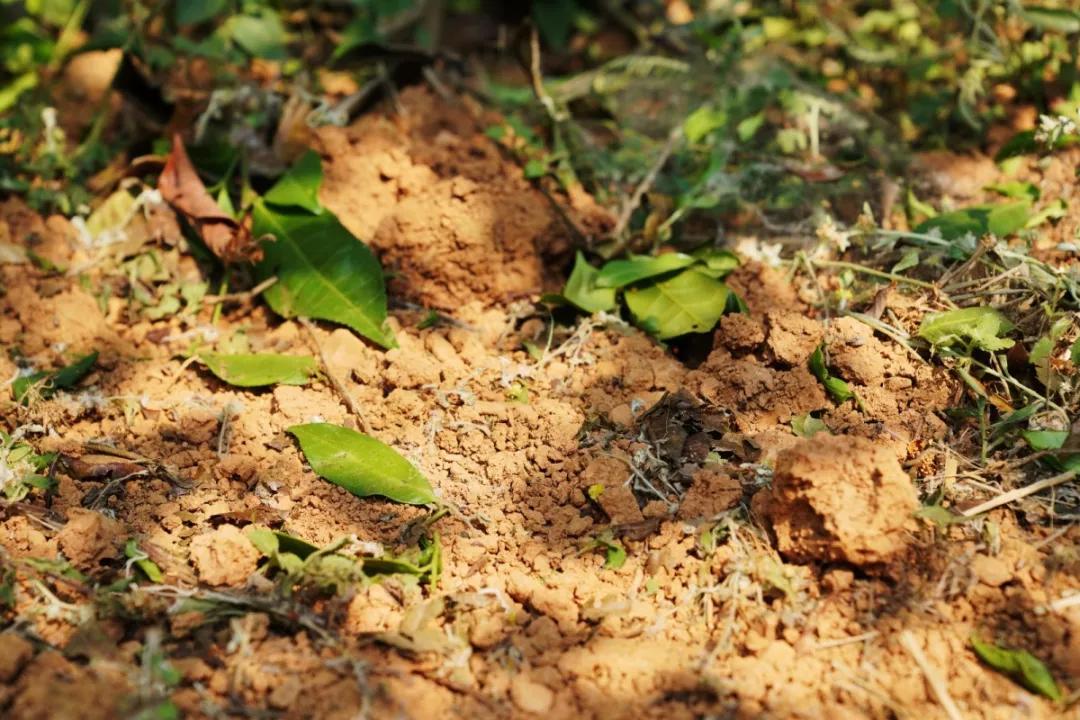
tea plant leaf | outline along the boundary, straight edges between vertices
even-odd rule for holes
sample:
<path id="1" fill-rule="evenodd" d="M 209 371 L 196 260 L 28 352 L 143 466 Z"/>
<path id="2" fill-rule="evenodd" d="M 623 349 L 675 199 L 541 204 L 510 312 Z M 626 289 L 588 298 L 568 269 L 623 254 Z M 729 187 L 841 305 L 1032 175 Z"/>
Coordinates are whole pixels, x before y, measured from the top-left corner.
<path id="1" fill-rule="evenodd" d="M 1043 430 L 1039 431 L 1023 431 L 1022 436 L 1032 449 L 1037 451 L 1061 449 L 1069 435 L 1069 431 L 1060 431 Z"/>
<path id="2" fill-rule="evenodd" d="M 397 347 L 393 337 L 384 326 L 387 304 L 381 267 L 367 246 L 357 239 L 330 213 L 314 215 L 296 208 L 272 208 L 262 201 L 256 201 L 254 209 L 254 231 L 256 236 L 272 235 L 276 240 L 263 243 L 264 258 L 255 268 L 261 280 L 277 275 L 278 281 L 263 293 L 274 312 L 287 318 L 302 316 L 333 321 L 345 325 L 385 348 Z"/>
<path id="3" fill-rule="evenodd" d="M 226 0 L 187 0 L 175 4 L 175 18 L 177 25 L 191 25 L 206 21 L 222 13 L 226 7 Z"/>
<path id="4" fill-rule="evenodd" d="M 596 277 L 596 288 L 620 288 L 642 280 L 685 268 L 696 263 L 698 259 L 681 253 L 669 253 L 657 256 L 632 256 L 628 259 L 608 261 L 600 270 Z"/>
<path id="5" fill-rule="evenodd" d="M 91 371 L 99 355 L 95 351 L 56 371 L 39 371 L 23 377 L 17 378 L 12 385 L 13 396 L 17 402 L 26 403 L 33 388 L 37 387 L 40 395 L 44 400 L 54 396 L 57 390 L 72 388 Z"/>
<path id="6" fill-rule="evenodd" d="M 228 19 L 227 28 L 234 41 L 251 56 L 268 59 L 283 59 L 285 55 L 285 28 L 280 16 L 274 9 L 262 7 L 258 15 L 238 15 Z"/>
<path id="7" fill-rule="evenodd" d="M 403 503 L 422 505 L 436 502 L 434 493 L 426 478 L 407 460 L 390 447 L 367 435 L 342 427 L 325 423 L 313 423 L 289 427 L 287 431 L 296 437 L 305 456 L 313 469 L 318 475 L 360 497 L 378 495 Z"/>
<path id="8" fill-rule="evenodd" d="M 583 254 L 579 251 L 576 256 L 575 264 L 564 288 L 561 298 L 585 312 L 592 313 L 612 310 L 616 307 L 615 288 L 601 288 L 597 286 L 596 282 L 599 271 L 588 263 Z"/>
<path id="9" fill-rule="evenodd" d="M 1002 238 L 1012 234 L 1025 227 L 1030 218 L 1030 203 L 1026 200 L 998 205 L 980 205 L 942 214 L 925 221 L 916 227 L 915 232 L 925 233 L 937 228 L 944 240 L 953 240 L 958 239 L 969 233 L 977 237 L 989 233 Z"/>
<path id="10" fill-rule="evenodd" d="M 740 263 L 739 258 L 732 252 L 725 250 L 718 250 L 706 247 L 695 251 L 690 254 L 702 263 L 694 269 L 717 279 L 721 279 L 725 277 L 738 267 Z"/>
<path id="11" fill-rule="evenodd" d="M 132 538 L 128 540 L 125 546 L 124 553 L 129 562 L 129 566 L 133 565 L 139 569 L 147 578 L 150 582 L 159 583 L 163 581 L 164 575 L 158 565 L 152 560 L 146 552 L 140 549 L 136 540 Z"/>
<path id="12" fill-rule="evenodd" d="M 1003 314 L 991 307 L 980 306 L 929 314 L 924 318 L 917 334 L 936 347 L 960 343 L 990 351 L 1007 349 L 1014 344 L 1013 340 L 999 336 L 1011 330 L 1013 326 Z"/>
<path id="13" fill-rule="evenodd" d="M 915 516 L 929 521 L 938 527 L 943 529 L 955 524 L 967 522 L 974 518 L 954 514 L 948 509 L 939 504 L 923 505 L 913 513 Z"/>
<path id="14" fill-rule="evenodd" d="M 822 383 L 826 390 L 837 403 L 841 403 L 854 396 L 854 392 L 850 390 L 849 386 L 844 380 L 831 376 L 825 362 L 823 349 L 819 346 L 811 355 L 808 362 L 811 373 Z"/>
<path id="15" fill-rule="evenodd" d="M 307 356 L 296 356 L 272 354 L 224 354 L 205 352 L 198 357 L 216 377 L 229 384 L 241 387 L 256 387 L 276 384 L 293 385 L 303 385 L 309 382 L 317 370 L 317 365 L 314 358 Z"/>
<path id="16" fill-rule="evenodd" d="M 1022 5 L 1021 10 L 1022 17 L 1038 29 L 1054 31 L 1066 34 L 1080 33 L 1080 12 L 1061 8 L 1052 8 L 1036 5 Z"/>
<path id="17" fill-rule="evenodd" d="M 317 195 L 323 180 L 323 175 L 320 155 L 309 149 L 290 169 L 264 196 L 265 202 L 272 205 L 298 207 L 304 209 L 313 214 L 319 214 L 324 210 Z"/>
<path id="18" fill-rule="evenodd" d="M 713 328 L 726 309 L 729 291 L 724 283 L 694 269 L 689 269 L 674 277 L 646 286 L 627 289 L 624 294 L 627 305 L 639 326 L 653 333 L 660 339 L 666 339 L 694 332 L 705 332 Z"/>
<path id="19" fill-rule="evenodd" d="M 793 432 L 800 437 L 809 438 L 820 432 L 831 433 L 827 425 L 820 419 L 807 413 L 792 417 L 790 424 Z"/>
<path id="20" fill-rule="evenodd" d="M 995 670 L 1007 675 L 1030 691 L 1041 694 L 1054 701 L 1059 701 L 1062 697 L 1060 689 L 1049 671 L 1043 663 L 1027 651 L 1003 648 L 999 646 L 983 642 L 976 636 L 972 636 L 970 640 L 976 655 Z"/>

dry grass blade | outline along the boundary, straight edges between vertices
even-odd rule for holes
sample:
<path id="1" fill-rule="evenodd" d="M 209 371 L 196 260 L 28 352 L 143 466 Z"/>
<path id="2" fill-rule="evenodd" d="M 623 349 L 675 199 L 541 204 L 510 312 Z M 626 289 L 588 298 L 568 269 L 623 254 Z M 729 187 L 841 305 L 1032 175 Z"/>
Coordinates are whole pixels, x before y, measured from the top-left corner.
<path id="1" fill-rule="evenodd" d="M 961 512 L 962 516 L 969 517 L 980 514 L 1024 498 L 1048 488 L 1056 486 L 1071 480 L 1076 476 L 1076 472 L 1071 470 L 1036 482 L 1022 488 L 1018 488 Z"/>
<path id="2" fill-rule="evenodd" d="M 963 716 L 949 693 L 945 680 L 937 669 L 930 663 L 910 631 L 904 630 L 899 637 L 899 643 L 912 657 L 922 672 L 934 696 L 941 705 L 949 720 L 963 720 Z"/>

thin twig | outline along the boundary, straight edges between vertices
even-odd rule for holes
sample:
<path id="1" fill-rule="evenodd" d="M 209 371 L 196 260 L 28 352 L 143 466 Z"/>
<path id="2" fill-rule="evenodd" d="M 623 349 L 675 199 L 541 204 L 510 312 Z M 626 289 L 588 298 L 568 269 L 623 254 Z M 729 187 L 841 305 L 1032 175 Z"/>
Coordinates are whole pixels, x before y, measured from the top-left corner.
<path id="1" fill-rule="evenodd" d="M 615 244 L 610 252 L 610 256 L 615 256 L 625 250 L 630 240 L 629 236 L 626 231 L 634 211 L 638 208 L 645 195 L 653 186 L 660 172 L 671 156 L 677 144 L 683 136 L 683 128 L 681 124 L 674 127 L 669 134 L 666 142 L 657 158 L 623 207 L 611 235 L 615 240 Z"/>
<path id="2" fill-rule="evenodd" d="M 532 88 L 538 100 L 545 109 L 550 118 L 554 123 L 558 123 L 565 119 L 558 111 L 554 101 L 544 88 L 542 74 L 540 44 L 538 31 L 534 24 L 530 29 L 530 58 L 529 71 Z"/>
<path id="3" fill-rule="evenodd" d="M 919 646 L 910 631 L 904 630 L 899 637 L 899 643 L 912 657 L 921 670 L 935 697 L 942 707 L 949 720 L 963 720 L 963 717 L 948 691 L 947 685 L 938 670 L 932 666 Z"/>
<path id="4" fill-rule="evenodd" d="M 997 497 L 961 512 L 962 516 L 969 517 L 974 516 L 1027 497 L 1042 490 L 1059 485 L 1072 479 L 1076 476 L 1076 471 L 1070 470 L 1002 494 Z"/>
<path id="5" fill-rule="evenodd" d="M 248 290 L 232 293 L 212 295 L 205 295 L 202 302 L 214 304 L 225 302 L 241 302 L 250 300 L 275 284 L 278 280 L 278 276 L 273 276 L 261 282 Z"/>
<path id="6" fill-rule="evenodd" d="M 851 270 L 859 273 L 907 284 L 926 289 L 936 291 L 941 290 L 938 286 L 932 283 L 911 278 L 901 275 L 878 270 L 854 263 L 843 261 L 815 260 L 816 264 L 826 267 L 832 267 Z M 946 299 L 946 304 L 953 305 Z"/>
<path id="7" fill-rule="evenodd" d="M 857 635 L 823 641 L 814 646 L 811 652 L 816 652 L 820 651 L 862 642 L 874 639 L 880 635 L 880 631 L 871 631 Z"/>
<path id="8" fill-rule="evenodd" d="M 360 429 L 365 433 L 369 432 L 367 421 L 360 408 L 339 378 L 332 371 L 322 347 L 314 331 L 314 325 L 307 317 L 298 317 L 297 320 L 306 331 L 319 357 L 325 373 L 331 384 L 340 398 L 357 419 Z"/>

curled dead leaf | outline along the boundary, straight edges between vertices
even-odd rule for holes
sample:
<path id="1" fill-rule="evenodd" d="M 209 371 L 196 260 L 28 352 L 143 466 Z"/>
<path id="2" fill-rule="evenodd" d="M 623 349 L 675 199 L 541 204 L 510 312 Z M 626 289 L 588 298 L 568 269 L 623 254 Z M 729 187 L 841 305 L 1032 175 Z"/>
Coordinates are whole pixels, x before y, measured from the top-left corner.
<path id="1" fill-rule="evenodd" d="M 188 219 L 209 249 L 225 262 L 244 261 L 258 261 L 261 257 L 261 251 L 252 236 L 248 217 L 242 222 L 237 221 L 222 209 L 209 193 L 190 160 L 181 137 L 177 133 L 173 139 L 173 148 L 167 158 L 158 183 L 162 198 Z"/>
<path id="2" fill-rule="evenodd" d="M 63 465 L 73 477 L 79 480 L 93 480 L 116 479 L 146 473 L 148 469 L 137 462 L 109 455 L 88 453 L 80 456 L 62 455 L 62 461 Z"/>

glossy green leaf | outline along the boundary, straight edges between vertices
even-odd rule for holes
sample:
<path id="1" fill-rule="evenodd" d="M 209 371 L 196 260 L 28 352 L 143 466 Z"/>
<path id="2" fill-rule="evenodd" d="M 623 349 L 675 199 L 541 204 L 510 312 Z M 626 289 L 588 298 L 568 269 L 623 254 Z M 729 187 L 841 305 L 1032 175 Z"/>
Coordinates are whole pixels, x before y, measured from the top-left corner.
<path id="1" fill-rule="evenodd" d="M 1015 341 L 999 336 L 1011 330 L 1013 326 L 1004 315 L 992 307 L 979 306 L 937 313 L 928 314 L 921 323 L 918 334 L 935 346 L 948 346 L 956 344 L 981 348 L 988 351 L 1005 350 L 1013 345 Z"/>
<path id="2" fill-rule="evenodd" d="M 625 300 L 638 325 L 662 339 L 666 339 L 690 333 L 706 332 L 712 329 L 725 311 L 730 292 L 724 283 L 694 269 L 689 269 L 671 278 L 641 287 L 628 288 L 624 294 Z"/>
<path id="3" fill-rule="evenodd" d="M 360 497 L 379 495 L 399 502 L 421 505 L 436 502 L 433 490 L 425 477 L 407 460 L 390 447 L 367 435 L 342 427 L 325 423 L 314 423 L 289 427 L 287 431 L 296 437 L 304 454 L 312 468 L 318 475 Z"/>
<path id="4" fill-rule="evenodd" d="M 1054 701 L 1062 700 L 1061 691 L 1047 667 L 1037 658 L 1025 650 L 1009 649 L 983 642 L 976 636 L 972 636 L 970 640 L 974 651 L 978 657 L 995 670 L 1007 675 L 1030 691 L 1038 693 Z"/>
<path id="5" fill-rule="evenodd" d="M 600 270 L 596 278 L 596 287 L 601 288 L 620 288 L 642 280 L 685 268 L 696 263 L 697 259 L 689 255 L 678 253 L 669 253 L 656 256 L 632 256 L 627 259 L 613 260 L 606 263 Z"/>
<path id="6" fill-rule="evenodd" d="M 823 385 L 828 393 L 836 402 L 841 403 L 854 396 L 849 386 L 844 380 L 832 376 L 826 365 L 823 348 L 818 347 L 811 355 L 808 361 L 810 371 Z"/>
<path id="7" fill-rule="evenodd" d="M 272 208 L 258 200 L 254 208 L 254 233 L 258 236 L 272 235 L 274 240 L 263 243 L 264 258 L 255 268 L 260 280 L 277 275 L 278 281 L 264 292 L 264 297 L 275 312 L 287 318 L 301 316 L 333 321 L 347 326 L 387 349 L 397 345 L 385 325 L 387 303 L 382 271 L 375 256 L 329 212 L 314 215 L 297 208 Z"/>
<path id="8" fill-rule="evenodd" d="M 319 214 L 323 210 L 318 195 L 323 179 L 322 165 L 320 155 L 309 149 L 267 192 L 264 197 L 266 203 L 278 206 L 300 207 L 313 214 Z"/>
<path id="9" fill-rule="evenodd" d="M 229 384 L 241 387 L 256 387 L 276 384 L 293 385 L 303 385 L 310 381 L 318 369 L 314 358 L 307 356 L 301 356 L 270 354 L 222 354 L 206 352 L 200 354 L 199 358 L 216 377 Z"/>
<path id="10" fill-rule="evenodd" d="M 600 288 L 595 284 L 599 271 L 588 263 L 583 254 L 578 250 L 573 269 L 563 291 L 562 298 L 584 312 L 593 313 L 612 310 L 616 307 L 615 290 L 611 288 Z"/>
<path id="11" fill-rule="evenodd" d="M 42 371 L 36 372 L 30 375 L 18 378 L 12 384 L 13 396 L 16 401 L 26 403 L 31 393 L 35 387 L 42 398 L 47 399 L 55 395 L 57 390 L 72 388 L 91 371 L 99 355 L 95 351 L 58 370 L 52 372 Z"/>

